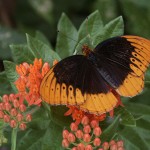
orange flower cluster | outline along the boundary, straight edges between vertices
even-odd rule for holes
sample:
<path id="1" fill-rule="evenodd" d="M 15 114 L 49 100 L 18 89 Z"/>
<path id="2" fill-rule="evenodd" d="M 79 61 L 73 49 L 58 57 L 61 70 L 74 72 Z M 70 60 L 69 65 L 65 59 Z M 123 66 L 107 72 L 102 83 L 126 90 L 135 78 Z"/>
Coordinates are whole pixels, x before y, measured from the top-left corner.
<path id="1" fill-rule="evenodd" d="M 65 129 L 62 134 L 63 138 L 62 142 L 62 146 L 65 148 L 73 150 L 95 150 L 93 149 L 102 150 L 124 150 L 124 146 L 123 141 L 117 141 L 111 140 L 109 143 L 107 142 L 102 143 L 100 137 L 102 133 L 102 131 L 97 120 L 92 120 L 91 122 L 87 116 L 83 116 L 80 126 L 75 123 L 71 123 L 70 127 L 71 131 L 69 133 L 69 131 Z"/>
<path id="2" fill-rule="evenodd" d="M 15 96 L 14 94 L 9 94 L 11 95 L 3 95 L 2 100 L 2 102 L 0 104 L 0 119 L 4 119 L 2 120 L 6 123 L 10 123 L 8 124 L 13 128 L 19 127 L 21 130 L 25 130 L 26 128 L 26 123 L 31 121 L 32 119 L 31 114 L 24 113 L 26 112 L 26 107 L 23 103 L 19 103 L 19 101 Z"/>
<path id="3" fill-rule="evenodd" d="M 44 63 L 44 66 L 42 63 L 42 59 L 35 59 L 33 65 L 25 62 L 21 64 L 16 66 L 16 70 L 19 75 L 19 77 L 15 83 L 15 84 L 17 88 L 19 93 L 15 96 L 19 98 L 20 103 L 24 103 L 23 102 L 25 99 L 28 103 L 28 105 L 40 105 L 42 101 L 40 97 L 39 91 L 41 82 L 45 74 L 49 71 L 50 67 L 48 63 Z"/>

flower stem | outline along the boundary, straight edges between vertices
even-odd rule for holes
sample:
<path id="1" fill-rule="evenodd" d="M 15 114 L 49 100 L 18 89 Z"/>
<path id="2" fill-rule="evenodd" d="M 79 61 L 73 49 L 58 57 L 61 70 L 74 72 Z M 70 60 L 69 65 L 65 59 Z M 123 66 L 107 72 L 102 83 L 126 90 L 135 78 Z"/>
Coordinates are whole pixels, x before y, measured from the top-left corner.
<path id="1" fill-rule="evenodd" d="M 11 136 L 11 150 L 16 150 L 16 146 L 17 132 L 17 128 L 13 128 Z"/>

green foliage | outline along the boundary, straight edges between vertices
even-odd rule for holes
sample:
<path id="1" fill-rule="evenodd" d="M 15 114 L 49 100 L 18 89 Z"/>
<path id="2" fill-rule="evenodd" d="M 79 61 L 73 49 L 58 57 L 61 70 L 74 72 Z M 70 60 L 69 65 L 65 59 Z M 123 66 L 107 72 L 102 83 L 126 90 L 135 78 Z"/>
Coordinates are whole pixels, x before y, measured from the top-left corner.
<path id="1" fill-rule="evenodd" d="M 51 65 L 54 59 L 60 60 L 66 57 L 77 53 L 81 53 L 83 43 L 86 44 L 92 48 L 94 48 L 97 44 L 106 39 L 115 36 L 121 36 L 124 32 L 124 25 L 122 17 L 117 18 L 112 20 L 104 25 L 104 24 L 101 18 L 100 12 L 96 11 L 88 16 L 88 20 L 85 19 L 77 31 L 73 24 L 64 13 L 62 15 L 59 21 L 58 26 L 58 30 L 60 30 L 57 37 L 56 49 L 54 50 L 51 45 L 47 39 L 41 32 L 37 32 L 34 38 L 27 33 L 27 44 L 17 45 L 11 45 L 12 57 L 15 63 L 8 61 L 4 61 L 5 72 L 0 74 L 0 82 L 2 82 L 4 86 L 3 90 L 0 94 L 7 93 L 11 85 L 15 93 L 16 89 L 14 83 L 18 77 L 18 76 L 15 70 L 16 63 L 20 63 L 24 62 L 33 63 L 34 58 L 42 58 L 44 62 L 49 62 Z M 117 139 L 123 139 L 127 150 L 134 149 L 136 150 L 141 149 L 148 149 L 150 146 L 150 123 L 149 119 L 150 112 L 149 101 L 150 93 L 149 95 L 150 85 L 150 76 L 149 69 L 146 78 L 145 89 L 142 94 L 132 98 L 130 102 L 128 97 L 125 103 L 125 107 L 119 107 L 115 109 L 114 118 L 111 119 L 111 123 L 108 127 L 108 121 L 103 121 L 104 128 L 101 137 L 100 137 L 102 141 L 108 141 L 115 137 Z M 33 118 L 32 122 L 28 124 L 28 129 L 25 131 L 18 131 L 17 148 L 19 150 L 49 150 L 47 149 L 61 150 L 62 131 L 64 127 L 68 127 L 71 120 L 71 117 L 64 117 L 64 113 L 68 110 L 63 106 L 57 106 L 49 107 L 47 104 L 43 103 L 41 107 L 30 107 L 28 111 L 33 114 Z"/>

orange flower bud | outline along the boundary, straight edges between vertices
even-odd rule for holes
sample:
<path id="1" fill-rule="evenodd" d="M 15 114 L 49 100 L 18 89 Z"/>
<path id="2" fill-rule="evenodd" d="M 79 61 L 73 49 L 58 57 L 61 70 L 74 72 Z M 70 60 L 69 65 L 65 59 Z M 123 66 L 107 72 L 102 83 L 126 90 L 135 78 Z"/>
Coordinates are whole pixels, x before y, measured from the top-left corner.
<path id="1" fill-rule="evenodd" d="M 99 148 L 98 150 L 105 150 L 103 148 Z"/>
<path id="2" fill-rule="evenodd" d="M 18 120 L 19 122 L 23 120 L 23 115 L 19 113 L 18 113 L 16 117 L 17 118 L 17 122 Z"/>
<path id="3" fill-rule="evenodd" d="M 19 110 L 22 112 L 26 111 L 26 106 L 23 104 L 22 103 L 19 107 Z"/>
<path id="4" fill-rule="evenodd" d="M 8 94 L 7 96 L 5 93 L 5 96 L 4 94 L 2 98 L 3 102 L 8 102 L 9 100 Z"/>
<path id="5" fill-rule="evenodd" d="M 5 105 L 5 108 L 8 112 L 11 108 L 11 107 L 10 103 L 7 102 L 3 105 Z"/>
<path id="6" fill-rule="evenodd" d="M 10 94 L 9 97 L 9 101 L 12 101 L 12 103 L 15 98 L 15 95 L 14 94 Z"/>
<path id="7" fill-rule="evenodd" d="M 86 116 L 84 116 L 81 121 L 82 124 L 85 125 L 89 124 L 89 118 Z"/>
<path id="8" fill-rule="evenodd" d="M 67 138 L 70 143 L 71 143 L 75 142 L 75 138 L 76 139 L 74 135 L 75 134 L 69 133 L 68 136 L 68 138 Z"/>
<path id="9" fill-rule="evenodd" d="M 10 123 L 10 116 L 6 115 L 4 115 L 4 122 L 8 123 L 9 121 Z"/>
<path id="10" fill-rule="evenodd" d="M 70 150 L 78 150 L 77 147 L 74 147 Z"/>
<path id="11" fill-rule="evenodd" d="M 85 150 L 85 147 L 83 143 L 79 143 L 81 144 L 78 144 L 77 149 L 80 150 Z"/>
<path id="12" fill-rule="evenodd" d="M 63 134 L 62 132 L 63 138 L 68 138 L 69 133 L 68 130 L 63 130 Z"/>
<path id="13" fill-rule="evenodd" d="M 24 62 L 23 65 L 26 69 L 27 73 L 29 71 L 29 67 L 30 67 L 28 63 Z"/>
<path id="14" fill-rule="evenodd" d="M 117 150 L 117 144 L 114 144 L 110 146 L 110 150 Z"/>
<path id="15" fill-rule="evenodd" d="M 100 136 L 102 132 L 100 127 L 95 127 L 93 132 L 95 136 Z"/>
<path id="16" fill-rule="evenodd" d="M 70 127 L 71 131 L 77 131 L 78 127 L 77 124 L 73 123 L 71 123 Z"/>
<path id="17" fill-rule="evenodd" d="M 67 148 L 69 147 L 69 141 L 67 139 L 63 139 L 62 142 L 62 147 Z"/>
<path id="18" fill-rule="evenodd" d="M 108 142 L 104 142 L 102 146 L 104 150 L 108 150 L 109 149 L 109 145 Z"/>
<path id="19" fill-rule="evenodd" d="M 118 147 L 118 149 L 116 150 L 124 150 L 124 148 L 122 147 Z"/>
<path id="20" fill-rule="evenodd" d="M 0 110 L 3 110 L 3 103 L 0 103 Z"/>
<path id="21" fill-rule="evenodd" d="M 32 120 L 32 116 L 29 114 L 27 114 L 26 117 L 26 121 L 30 122 Z"/>
<path id="22" fill-rule="evenodd" d="M 25 123 L 21 123 L 19 126 L 19 127 L 21 130 L 25 130 L 26 128 L 26 124 Z"/>
<path id="23" fill-rule="evenodd" d="M 16 116 L 18 112 L 17 111 L 15 108 L 12 108 L 10 112 L 12 116 Z"/>
<path id="24" fill-rule="evenodd" d="M 112 139 L 109 143 L 110 146 L 114 144 L 115 144 L 117 143 L 113 140 Z"/>
<path id="25" fill-rule="evenodd" d="M 11 120 L 10 122 L 10 126 L 13 128 L 14 128 L 18 125 L 17 124 L 15 120 Z"/>
<path id="26" fill-rule="evenodd" d="M 18 106 L 20 105 L 18 100 L 16 99 L 14 99 L 13 104 L 14 107 L 16 108 L 20 107 Z"/>
<path id="27" fill-rule="evenodd" d="M 44 77 L 46 73 L 50 70 L 50 65 L 48 63 L 44 63 L 43 67 L 42 68 L 42 77 Z"/>
<path id="28" fill-rule="evenodd" d="M 75 134 L 77 138 L 81 139 L 83 136 L 83 132 L 81 130 L 77 130 Z"/>
<path id="29" fill-rule="evenodd" d="M 87 145 L 85 148 L 85 150 L 93 150 L 93 147 L 91 145 Z"/>
<path id="30" fill-rule="evenodd" d="M 100 146 L 101 142 L 100 138 L 95 138 L 93 142 L 94 146 Z"/>
<path id="31" fill-rule="evenodd" d="M 0 111 L 0 118 L 1 120 L 4 116 L 4 115 L 3 111 Z"/>
<path id="32" fill-rule="evenodd" d="M 119 140 L 121 141 L 117 141 L 117 146 L 119 147 L 123 147 L 124 145 L 123 141 Z"/>
<path id="33" fill-rule="evenodd" d="M 90 142 L 91 138 L 92 137 L 88 134 L 84 134 L 83 137 L 84 142 Z"/>
<path id="34" fill-rule="evenodd" d="M 99 126 L 98 121 L 96 120 L 92 120 L 90 123 L 91 127 L 94 128 Z"/>
<path id="35" fill-rule="evenodd" d="M 91 128 L 90 125 L 86 125 L 86 127 L 85 125 L 83 129 L 84 133 L 90 133 L 91 132 Z"/>

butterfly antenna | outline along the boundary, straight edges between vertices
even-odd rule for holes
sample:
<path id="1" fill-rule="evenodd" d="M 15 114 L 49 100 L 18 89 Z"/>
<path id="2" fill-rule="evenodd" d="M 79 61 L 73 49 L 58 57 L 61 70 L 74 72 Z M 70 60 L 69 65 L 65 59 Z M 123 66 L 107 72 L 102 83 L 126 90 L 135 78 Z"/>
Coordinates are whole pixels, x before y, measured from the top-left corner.
<path id="1" fill-rule="evenodd" d="M 66 37 L 71 40 L 81 45 L 84 45 L 82 44 L 76 40 L 68 36 L 59 30 L 57 30 L 57 34 L 58 33 L 64 36 L 65 37 Z"/>

